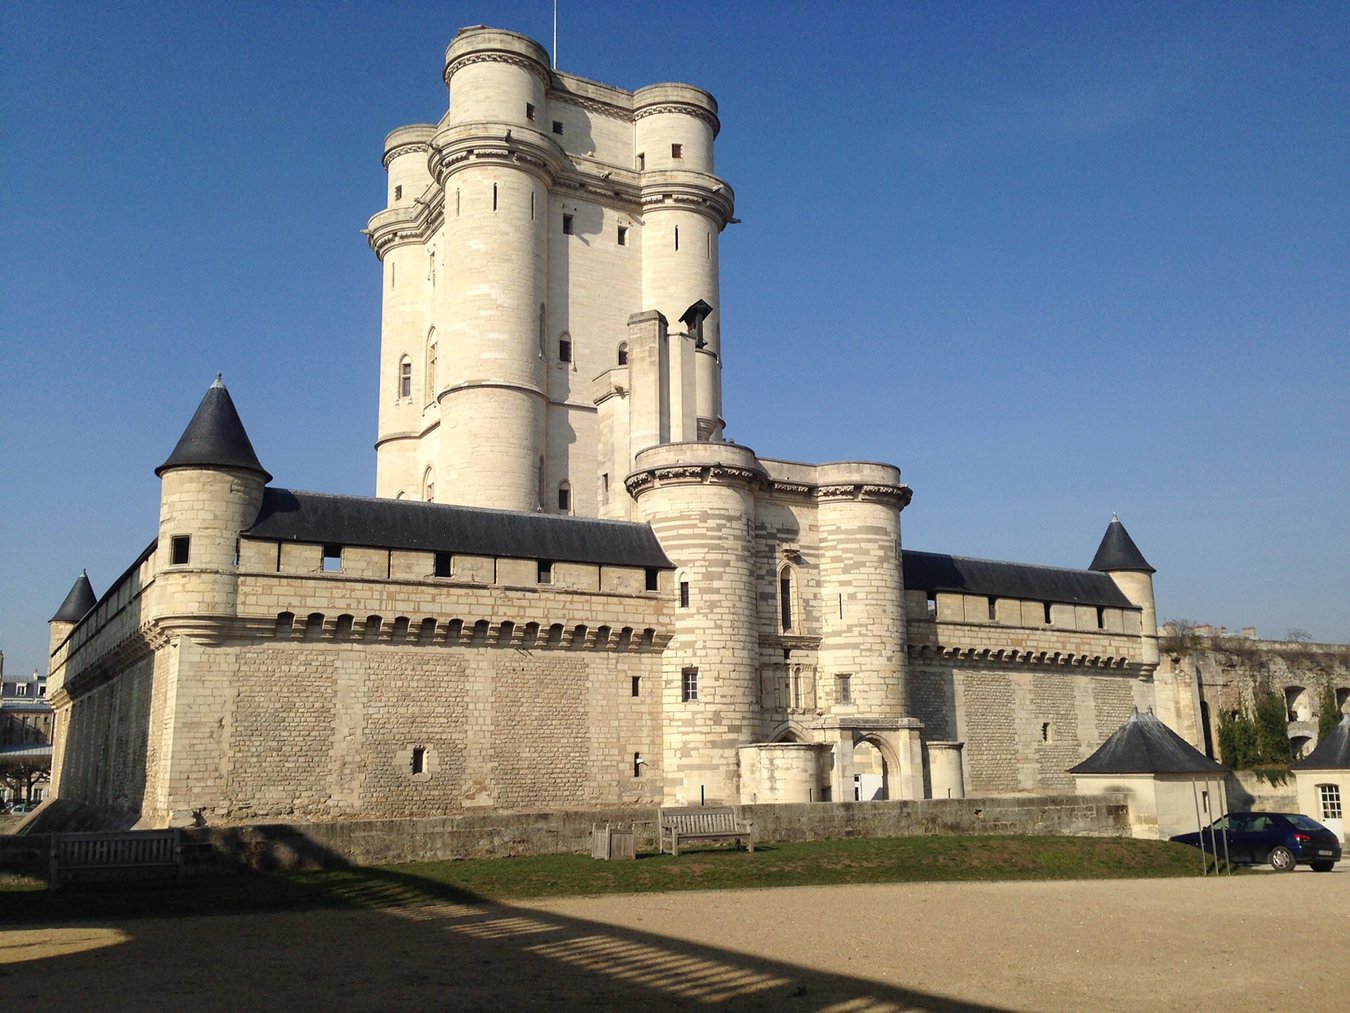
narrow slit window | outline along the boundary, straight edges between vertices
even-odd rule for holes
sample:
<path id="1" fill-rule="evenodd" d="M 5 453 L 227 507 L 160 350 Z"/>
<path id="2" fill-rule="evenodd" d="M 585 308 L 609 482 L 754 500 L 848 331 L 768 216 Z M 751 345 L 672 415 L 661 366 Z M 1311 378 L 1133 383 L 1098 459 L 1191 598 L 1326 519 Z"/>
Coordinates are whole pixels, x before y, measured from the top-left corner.
<path id="1" fill-rule="evenodd" d="M 640 172 L 645 171 L 645 153 L 638 153 L 636 156 L 636 169 Z"/>
<path id="2" fill-rule="evenodd" d="M 562 230 L 564 235 L 574 235 L 574 217 L 572 214 L 564 213 L 562 219 Z"/>
<path id="3" fill-rule="evenodd" d="M 190 553 L 190 536 L 173 536 L 171 542 L 171 565 L 183 565 L 189 563 Z"/>
<path id="4" fill-rule="evenodd" d="M 690 604 L 690 586 L 688 581 L 681 581 L 679 585 L 679 603 L 681 608 L 688 608 Z"/>
<path id="5" fill-rule="evenodd" d="M 403 189 L 402 185 L 396 185 L 394 189 L 394 199 L 399 201 L 402 197 Z"/>
<path id="6" fill-rule="evenodd" d="M 793 621 L 792 608 L 792 576 L 790 570 L 784 570 L 780 575 L 779 585 L 780 605 L 780 614 L 781 624 L 784 631 L 791 630 Z"/>
<path id="7" fill-rule="evenodd" d="M 852 703 L 851 679 L 851 675 L 843 674 L 836 677 L 836 698 L 838 703 L 846 705 Z"/>
<path id="8" fill-rule="evenodd" d="M 536 195 L 532 190 L 530 201 L 531 199 L 530 210 L 531 221 L 535 220 L 536 212 Z"/>
<path id="9" fill-rule="evenodd" d="M 640 753 L 633 753 L 633 776 L 636 778 L 641 776 L 641 768 L 644 762 Z"/>
<path id="10" fill-rule="evenodd" d="M 617 351 L 617 365 L 622 366 L 627 365 L 628 361 L 628 348 L 626 342 L 619 344 Z"/>
<path id="11" fill-rule="evenodd" d="M 498 186 L 495 182 L 493 185 L 492 198 L 492 209 L 495 213 L 498 209 Z"/>
<path id="12" fill-rule="evenodd" d="M 410 398 L 412 395 L 412 367 L 411 360 L 406 356 L 400 361 L 398 387 L 398 396 L 401 398 Z"/>
<path id="13" fill-rule="evenodd" d="M 1104 607 L 1097 607 L 1096 612 L 1096 623 L 1099 630 L 1104 629 L 1105 623 L 1105 611 Z"/>
<path id="14" fill-rule="evenodd" d="M 323 547 L 322 570 L 326 572 L 339 572 L 342 568 L 342 545 L 326 544 Z"/>
<path id="15" fill-rule="evenodd" d="M 674 227 L 674 248 L 677 252 L 679 249 L 679 229 L 678 225 Z"/>
<path id="16" fill-rule="evenodd" d="M 640 676 L 631 676 L 631 697 L 640 697 Z"/>
<path id="17" fill-rule="evenodd" d="M 566 481 L 559 485 L 557 492 L 557 498 L 558 510 L 563 513 L 569 513 L 572 507 L 572 503 L 570 486 Z"/>
<path id="18" fill-rule="evenodd" d="M 535 107 L 533 103 L 526 102 L 526 120 L 533 122 L 535 119 Z"/>
<path id="19" fill-rule="evenodd" d="M 415 775 L 423 774 L 425 770 L 426 751 L 424 747 L 414 747 L 412 751 L 411 762 L 411 773 Z"/>
<path id="20" fill-rule="evenodd" d="M 618 226 L 617 231 L 617 246 L 627 246 L 627 240 L 628 228 L 625 226 Z"/>
<path id="21" fill-rule="evenodd" d="M 558 357 L 560 362 L 569 363 L 572 361 L 572 343 L 569 337 L 564 337 L 559 339 L 559 348 Z"/>
<path id="22" fill-rule="evenodd" d="M 1051 603 L 1047 602 L 1043 604 L 1043 615 L 1045 624 L 1050 624 L 1052 621 L 1052 607 Z"/>
<path id="23" fill-rule="evenodd" d="M 997 621 L 997 597 L 989 597 L 987 600 L 988 620 L 992 622 Z"/>

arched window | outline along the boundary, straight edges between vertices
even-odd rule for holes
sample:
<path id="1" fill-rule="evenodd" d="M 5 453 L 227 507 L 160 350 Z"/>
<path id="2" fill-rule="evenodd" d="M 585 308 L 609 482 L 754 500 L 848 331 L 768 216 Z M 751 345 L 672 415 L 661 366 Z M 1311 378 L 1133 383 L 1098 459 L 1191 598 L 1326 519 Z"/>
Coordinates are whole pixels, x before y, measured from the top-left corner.
<path id="1" fill-rule="evenodd" d="M 617 363 L 620 367 L 628 364 L 628 347 L 626 342 L 621 342 L 618 347 L 617 354 Z"/>
<path id="2" fill-rule="evenodd" d="M 434 470 L 428 466 L 424 474 L 422 486 L 422 497 L 425 502 L 434 502 L 434 489 L 435 483 Z"/>
<path id="3" fill-rule="evenodd" d="M 572 509 L 572 497 L 570 484 L 567 480 L 558 484 L 557 495 L 557 503 L 559 512 L 564 513 L 571 513 Z"/>
<path id="4" fill-rule="evenodd" d="M 794 577 L 791 565 L 784 565 L 779 572 L 779 596 L 780 618 L 782 631 L 786 632 L 793 629 L 794 616 L 793 611 Z"/>
<path id="5" fill-rule="evenodd" d="M 560 363 L 572 363 L 572 341 L 569 332 L 564 331 L 560 336 L 558 344 L 558 358 Z"/>
<path id="6" fill-rule="evenodd" d="M 397 386 L 397 398 L 410 398 L 412 390 L 412 366 L 410 358 L 405 355 L 400 359 Z"/>

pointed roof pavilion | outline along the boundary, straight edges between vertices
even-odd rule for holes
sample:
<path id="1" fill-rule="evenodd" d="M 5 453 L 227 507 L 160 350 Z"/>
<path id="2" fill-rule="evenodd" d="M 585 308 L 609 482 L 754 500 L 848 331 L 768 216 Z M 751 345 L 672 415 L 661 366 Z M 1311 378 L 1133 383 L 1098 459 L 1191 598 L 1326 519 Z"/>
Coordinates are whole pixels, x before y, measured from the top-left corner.
<path id="1" fill-rule="evenodd" d="M 1350 715 L 1346 715 L 1338 724 L 1306 757 L 1292 764 L 1293 770 L 1335 770 L 1350 769 Z"/>
<path id="2" fill-rule="evenodd" d="M 1137 710 L 1090 756 L 1067 772 L 1071 774 L 1220 774 L 1228 772 L 1228 768 L 1205 756 L 1157 718 L 1151 711 L 1141 713 Z"/>
<path id="3" fill-rule="evenodd" d="M 218 373 L 170 456 L 155 472 L 158 477 L 171 468 L 208 466 L 234 468 L 257 473 L 268 483 L 272 477 L 261 465 L 230 396 Z"/>
<path id="4" fill-rule="evenodd" d="M 1111 521 L 1088 569 L 1101 572 L 1122 571 L 1134 571 L 1152 574 L 1157 572 L 1145 559 L 1114 512 Z"/>
<path id="5" fill-rule="evenodd" d="M 49 622 L 79 622 L 96 605 L 97 599 L 86 573 L 83 569 L 58 609 Z"/>

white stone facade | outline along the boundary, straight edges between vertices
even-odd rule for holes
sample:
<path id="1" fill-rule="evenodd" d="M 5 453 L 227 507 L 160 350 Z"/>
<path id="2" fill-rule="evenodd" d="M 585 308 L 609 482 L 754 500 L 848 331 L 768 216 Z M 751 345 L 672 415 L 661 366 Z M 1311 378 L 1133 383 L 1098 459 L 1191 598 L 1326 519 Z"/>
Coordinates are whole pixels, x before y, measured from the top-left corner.
<path id="1" fill-rule="evenodd" d="M 1017 580 L 1000 590 L 944 577 L 906 588 L 900 519 L 911 493 L 891 464 L 775 462 L 723 441 L 718 236 L 733 215 L 732 189 L 714 174 L 717 103 L 692 85 L 659 84 L 629 92 L 552 70 L 539 44 L 509 32 L 477 27 L 460 32 L 446 52 L 449 110 L 439 123 L 402 127 L 387 137 L 388 204 L 367 226 L 383 275 L 376 496 L 415 501 L 400 517 L 434 533 L 472 517 L 442 505 L 490 509 L 504 533 L 520 518 L 568 514 L 567 525 L 610 523 L 624 537 L 655 534 L 663 559 L 598 561 L 566 549 L 572 527 L 552 529 L 558 552 L 526 551 L 503 533 L 487 550 L 412 541 L 355 524 L 287 533 L 262 521 L 279 495 L 257 463 L 176 456 L 164 464 L 159 539 L 86 615 L 52 622 L 51 696 L 57 708 L 55 781 L 62 796 L 137 814 L 144 824 L 429 815 L 463 808 L 904 798 L 1072 788 L 1067 769 L 1097 747 L 1136 707 L 1157 704 L 1151 567 L 1095 572 L 1001 566 Z M 374 502 L 334 497 L 337 512 L 375 516 Z"/>

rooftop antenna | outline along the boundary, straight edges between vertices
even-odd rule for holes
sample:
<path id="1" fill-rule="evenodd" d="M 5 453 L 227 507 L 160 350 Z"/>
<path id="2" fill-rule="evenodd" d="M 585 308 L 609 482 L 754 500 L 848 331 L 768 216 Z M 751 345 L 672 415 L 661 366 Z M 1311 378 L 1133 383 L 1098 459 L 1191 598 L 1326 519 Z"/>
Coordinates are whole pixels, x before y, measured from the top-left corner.
<path id="1" fill-rule="evenodd" d="M 553 34 L 552 57 L 552 69 L 556 72 L 557 64 L 557 0 L 553 0 Z"/>

